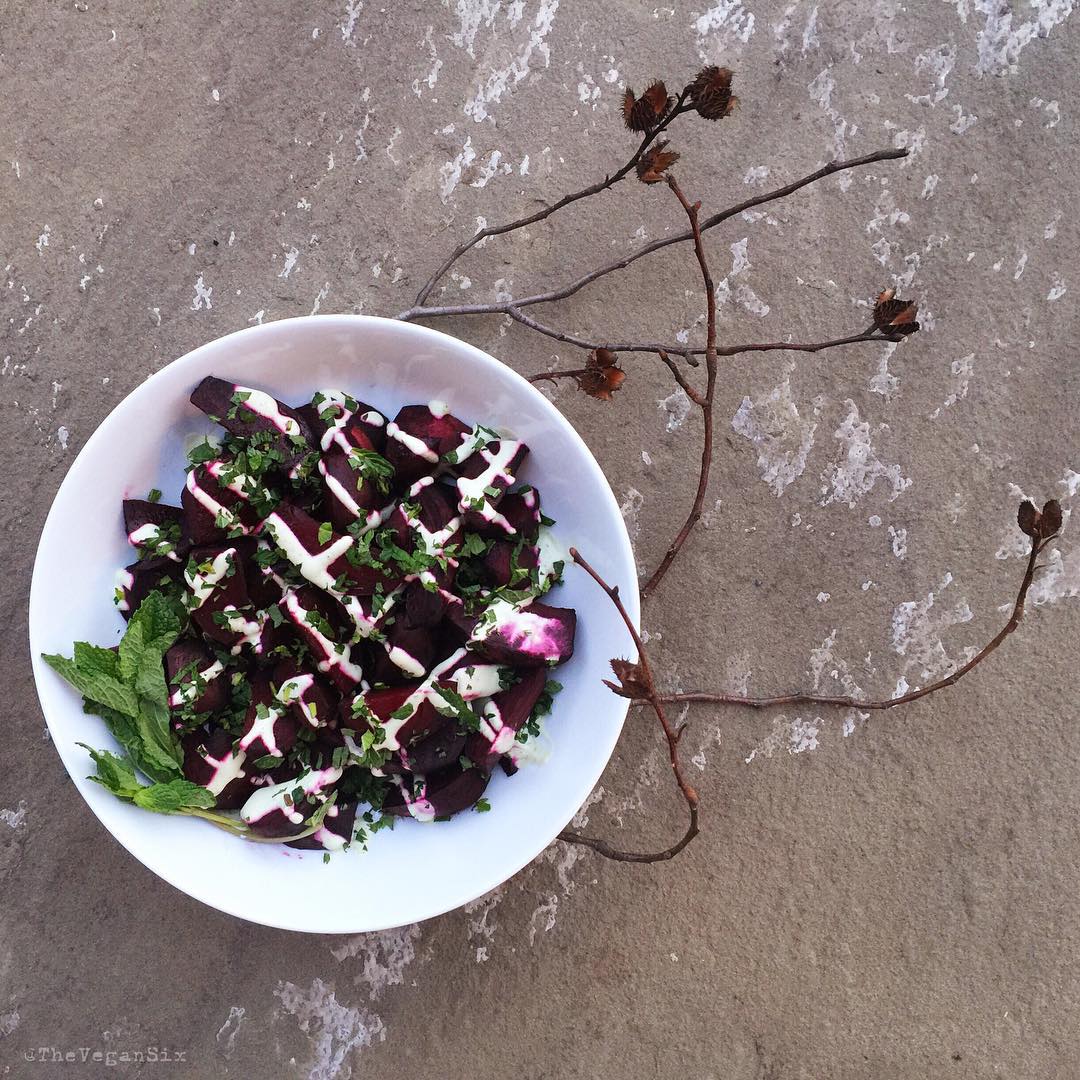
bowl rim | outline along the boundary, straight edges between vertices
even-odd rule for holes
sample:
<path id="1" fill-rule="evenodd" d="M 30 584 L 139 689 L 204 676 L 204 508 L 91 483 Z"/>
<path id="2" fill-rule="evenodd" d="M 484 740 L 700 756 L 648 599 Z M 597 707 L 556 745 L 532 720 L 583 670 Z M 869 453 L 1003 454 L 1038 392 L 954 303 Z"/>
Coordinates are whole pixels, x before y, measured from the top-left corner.
<path id="1" fill-rule="evenodd" d="M 131 400 L 149 393 L 171 368 L 192 366 L 195 382 L 208 372 L 198 367 L 202 355 L 227 343 L 235 344 L 250 338 L 269 337 L 307 325 L 336 325 L 352 329 L 379 325 L 418 340 L 465 352 L 484 365 L 495 365 L 513 382 L 540 401 L 553 422 L 561 426 L 577 449 L 584 468 L 591 470 L 618 526 L 610 544 L 617 561 L 624 560 L 631 570 L 628 582 L 620 582 L 620 597 L 636 630 L 640 628 L 640 591 L 633 548 L 613 492 L 598 462 L 572 423 L 533 383 L 485 350 L 452 335 L 418 323 L 380 316 L 345 313 L 294 316 L 242 328 L 209 340 L 168 362 L 131 388 L 101 420 L 71 462 L 52 499 L 36 547 L 29 592 L 27 627 L 34 684 L 41 712 L 51 733 L 53 727 L 42 679 L 60 678 L 41 658 L 40 582 L 44 576 L 47 536 L 59 526 L 58 505 L 66 485 L 79 480 L 80 463 L 89 459 L 98 444 L 105 441 L 108 424 L 116 414 L 131 408 Z M 186 881 L 182 873 L 172 871 L 166 860 L 152 866 L 134 850 L 123 833 L 103 818 L 98 806 L 87 796 L 55 741 L 50 739 L 74 786 L 109 835 L 143 867 L 186 895 L 214 909 L 245 921 L 287 931 L 322 934 L 376 932 L 406 924 L 394 921 L 361 929 L 330 930 L 253 917 L 236 905 L 208 895 L 205 889 Z M 606 770 L 623 729 L 630 702 L 620 696 L 612 702 L 614 723 L 609 742 L 586 773 L 587 787 L 565 821 L 557 814 L 542 846 L 513 861 L 511 872 L 497 871 L 467 898 L 448 901 L 413 921 L 422 922 L 467 905 L 511 879 L 549 847 L 575 816 Z"/>

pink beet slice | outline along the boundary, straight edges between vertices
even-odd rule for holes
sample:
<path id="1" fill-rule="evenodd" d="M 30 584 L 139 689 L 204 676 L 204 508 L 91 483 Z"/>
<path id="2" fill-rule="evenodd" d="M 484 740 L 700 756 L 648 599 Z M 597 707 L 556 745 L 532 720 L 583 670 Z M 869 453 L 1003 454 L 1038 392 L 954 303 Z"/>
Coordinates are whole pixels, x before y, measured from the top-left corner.
<path id="1" fill-rule="evenodd" d="M 537 667 L 526 670 L 520 680 L 511 687 L 494 696 L 489 703 L 497 709 L 497 721 L 502 725 L 497 729 L 493 718 L 485 711 L 486 729 L 469 735 L 464 754 L 477 768 L 489 772 L 515 741 L 513 735 L 523 727 L 544 690 L 547 680 L 546 668 Z M 508 730 L 511 734 L 499 734 Z"/>
<path id="2" fill-rule="evenodd" d="M 573 654 L 576 625 L 575 609 L 554 607 L 535 601 L 526 607 L 509 615 L 489 629 L 481 621 L 473 632 L 472 649 L 493 662 L 515 667 L 552 666 L 566 662 Z"/>
<path id="3" fill-rule="evenodd" d="M 486 790 L 490 776 L 477 769 L 463 769 L 457 764 L 427 778 L 422 795 L 431 805 L 437 817 L 449 816 L 473 806 Z M 396 786 L 391 788 L 383 805 L 384 812 L 399 817 L 409 817 L 409 809 L 403 794 Z"/>
<path id="4" fill-rule="evenodd" d="M 460 444 L 462 436 L 471 429 L 451 413 L 437 415 L 427 405 L 410 405 L 402 408 L 386 429 L 387 438 L 385 456 L 394 465 L 399 483 L 409 484 L 422 476 L 431 474 L 439 463 L 441 456 Z"/>
<path id="5" fill-rule="evenodd" d="M 193 404 L 236 436 L 245 437 L 257 432 L 265 432 L 271 436 L 272 443 L 283 454 L 283 470 L 290 471 L 316 446 L 307 420 L 299 412 L 259 391 L 207 375 L 192 392 L 190 399 Z"/>
<path id="6" fill-rule="evenodd" d="M 356 521 L 366 519 L 368 513 L 384 504 L 387 500 L 374 483 L 365 479 L 359 470 L 353 468 L 348 455 L 335 447 L 322 454 L 318 467 L 324 491 L 324 505 L 330 520 L 338 529 L 343 530 Z"/>
<path id="7" fill-rule="evenodd" d="M 188 780 L 212 790 L 215 781 L 228 776 L 235 777 L 227 781 L 216 796 L 216 806 L 220 809 L 238 809 L 247 800 L 254 788 L 251 771 L 242 764 L 237 768 L 236 763 L 237 757 L 233 751 L 233 737 L 222 728 L 212 728 L 209 732 L 201 730 L 189 734 L 181 740 L 184 753 L 183 774 Z"/>
<path id="8" fill-rule="evenodd" d="M 194 714 L 215 712 L 225 707 L 230 700 L 229 678 L 223 671 L 214 672 L 215 658 L 202 644 L 192 640 L 182 640 L 170 647 L 165 654 L 166 677 L 170 688 L 170 708 L 177 712 L 183 711 Z M 208 678 L 203 672 L 210 672 Z"/>
<path id="9" fill-rule="evenodd" d="M 354 830 L 357 804 L 354 802 L 343 805 L 336 803 L 331 807 L 323 821 L 322 829 L 306 837 L 288 842 L 287 846 L 299 849 L 312 850 L 338 850 L 341 846 L 325 835 L 329 833 L 339 837 L 347 843 L 351 842 Z"/>

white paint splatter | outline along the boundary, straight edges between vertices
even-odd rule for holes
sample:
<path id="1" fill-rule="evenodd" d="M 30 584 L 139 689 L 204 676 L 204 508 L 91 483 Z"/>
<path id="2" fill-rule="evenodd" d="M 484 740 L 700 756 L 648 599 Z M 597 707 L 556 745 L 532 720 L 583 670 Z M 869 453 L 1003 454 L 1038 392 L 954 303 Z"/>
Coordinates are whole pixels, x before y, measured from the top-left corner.
<path id="1" fill-rule="evenodd" d="M 696 18 L 693 27 L 698 39 L 698 49 L 701 60 L 709 62 L 722 60 L 727 54 L 748 42 L 755 30 L 755 15 L 746 9 L 740 0 L 720 0 Z"/>
<path id="2" fill-rule="evenodd" d="M 773 719 L 773 731 L 754 748 L 744 760 L 748 766 L 760 755 L 770 759 L 778 750 L 784 750 L 793 755 L 817 749 L 821 722 L 821 718 L 804 719 L 800 717 L 789 719 L 783 715 Z"/>
<path id="3" fill-rule="evenodd" d="M 744 176 L 744 183 L 750 185 L 762 185 L 769 175 L 770 171 L 768 166 L 762 165 L 760 166 L 754 166 L 748 169 Z"/>
<path id="4" fill-rule="evenodd" d="M 220 1043 L 225 1038 L 224 1057 L 230 1057 L 235 1049 L 235 1043 L 241 1024 L 245 1017 L 246 1008 L 231 1006 L 228 1017 L 217 1033 L 216 1041 Z"/>
<path id="5" fill-rule="evenodd" d="M 620 506 L 620 511 L 625 523 L 629 537 L 632 542 L 636 540 L 640 533 L 640 524 L 638 518 L 639 513 L 643 506 L 644 500 L 642 493 L 633 487 L 629 487 L 626 492 L 626 496 Z"/>
<path id="6" fill-rule="evenodd" d="M 211 296 L 214 289 L 205 285 L 203 275 L 200 274 L 197 279 L 194 285 L 194 297 L 191 304 L 191 311 L 197 311 L 204 308 L 209 311 L 212 307 Z"/>
<path id="7" fill-rule="evenodd" d="M 1074 6 L 1073 0 L 1031 0 L 1026 8 L 1035 15 L 1028 19 L 1014 18 L 1013 5 L 996 0 L 973 0 L 973 9 L 985 18 L 984 28 L 978 34 L 976 71 L 980 74 L 996 75 L 1017 74 L 1019 70 L 1019 57 L 1024 48 L 1037 38 L 1046 38 L 1054 28 L 1063 23 L 1072 14 Z"/>
<path id="8" fill-rule="evenodd" d="M 822 505 L 840 501 L 852 508 L 876 486 L 879 480 L 884 480 L 892 489 L 891 502 L 910 486 L 911 480 L 902 476 L 899 464 L 887 465 L 880 460 L 871 444 L 869 423 L 861 420 L 858 408 L 854 401 L 847 399 L 845 405 L 849 411 L 833 435 L 841 443 L 841 455 L 837 461 L 829 465 L 822 475 Z"/>
<path id="9" fill-rule="evenodd" d="M 757 450 L 757 465 L 762 477 L 777 497 L 804 472 L 817 426 L 816 420 L 801 416 L 791 394 L 790 375 L 779 386 L 755 399 L 745 396 L 732 421 L 732 426 L 736 432 L 751 441 Z M 814 399 L 813 408 L 815 417 L 820 413 L 820 399 Z"/>
<path id="10" fill-rule="evenodd" d="M 1054 274 L 1054 283 L 1048 293 L 1046 299 L 1051 302 L 1055 301 L 1064 296 L 1067 290 L 1063 280 L 1060 275 Z"/>
<path id="11" fill-rule="evenodd" d="M 21 1018 L 17 1007 L 13 1007 L 4 1012 L 0 1013 L 0 1039 L 6 1038 L 13 1034 L 19 1026 Z"/>
<path id="12" fill-rule="evenodd" d="M 14 810 L 5 808 L 0 810 L 0 822 L 2 822 L 12 829 L 17 829 L 24 828 L 27 814 L 27 804 L 25 800 L 20 800 L 18 807 Z"/>
<path id="13" fill-rule="evenodd" d="M 68 446 L 69 435 L 69 431 L 67 427 L 62 425 L 57 430 L 57 440 L 62 450 L 66 450 Z"/>
<path id="14" fill-rule="evenodd" d="M 553 929 L 556 923 L 558 903 L 559 897 L 553 893 L 535 909 L 530 919 L 528 927 L 528 940 L 530 947 L 535 945 L 537 934 L 541 932 L 548 933 Z"/>
<path id="15" fill-rule="evenodd" d="M 363 7 L 363 0 L 347 0 L 345 7 L 345 18 L 339 28 L 341 33 L 343 42 L 347 44 L 355 44 L 353 38 L 357 22 Z"/>
<path id="16" fill-rule="evenodd" d="M 35 244 L 36 249 L 40 257 L 44 254 L 44 249 L 49 246 L 49 239 L 51 230 L 49 225 L 45 224 Z"/>
<path id="17" fill-rule="evenodd" d="M 971 657 L 975 650 L 968 648 L 959 660 L 949 657 L 941 638 L 941 633 L 954 626 L 971 621 L 973 614 L 966 600 L 960 599 L 950 607 L 942 606 L 941 595 L 953 580 L 952 573 L 946 573 L 938 587 L 928 593 L 925 599 L 900 603 L 894 608 L 891 633 L 893 647 L 898 654 L 905 658 L 905 671 L 915 670 L 917 680 L 923 684 L 945 675 Z"/>
<path id="18" fill-rule="evenodd" d="M 550 48 L 546 42 L 559 6 L 559 0 L 538 0 L 536 14 L 528 25 L 528 40 L 513 48 L 508 61 L 504 54 L 502 67 L 489 66 L 486 78 L 476 86 L 466 101 L 463 110 L 466 116 L 478 123 L 488 119 L 490 115 L 489 107 L 500 102 L 506 92 L 529 75 L 534 58 L 539 56 L 545 68 L 550 65 Z M 458 10 L 471 6 L 463 0 L 458 1 Z M 511 29 L 516 24 L 511 18 Z M 499 4 L 494 6 L 497 13 Z M 489 22 L 495 18 L 494 12 Z"/>
<path id="19" fill-rule="evenodd" d="M 404 981 L 406 969 L 416 959 L 416 947 L 423 930 L 418 923 L 409 926 L 350 937 L 343 945 L 329 949 L 331 954 L 340 962 L 359 957 L 362 961 L 361 969 L 354 979 L 356 983 L 366 986 L 370 1000 L 375 1001 L 388 986 L 401 985 Z"/>
<path id="20" fill-rule="evenodd" d="M 295 268 L 300 255 L 299 251 L 295 246 L 291 246 L 285 256 L 283 267 L 277 276 L 283 279 L 287 279 Z"/>
<path id="21" fill-rule="evenodd" d="M 281 1003 L 281 1010 L 297 1018 L 299 1029 L 308 1036 L 313 1055 L 308 1074 L 309 1080 L 335 1080 L 347 1065 L 350 1070 L 353 1055 L 377 1042 L 385 1042 L 386 1028 L 379 1016 L 361 1007 L 349 1007 L 337 1001 L 333 987 L 316 977 L 306 991 L 291 982 L 281 982 L 274 993 Z"/>
<path id="22" fill-rule="evenodd" d="M 907 552 L 907 541 L 908 533 L 906 527 L 895 527 L 890 525 L 888 529 L 893 554 L 898 559 L 902 559 L 906 558 Z"/>
<path id="23" fill-rule="evenodd" d="M 889 401 L 900 386 L 900 379 L 889 371 L 889 362 L 897 347 L 897 343 L 890 342 L 885 345 L 879 363 L 878 371 L 872 376 L 868 384 L 868 389 L 872 392 L 879 394 Z"/>
<path id="24" fill-rule="evenodd" d="M 471 143 L 471 135 L 466 140 L 461 150 L 452 160 L 445 163 L 440 167 L 439 174 L 440 180 L 439 191 L 441 201 L 445 203 L 461 181 L 463 171 L 476 159 L 476 152 Z"/>

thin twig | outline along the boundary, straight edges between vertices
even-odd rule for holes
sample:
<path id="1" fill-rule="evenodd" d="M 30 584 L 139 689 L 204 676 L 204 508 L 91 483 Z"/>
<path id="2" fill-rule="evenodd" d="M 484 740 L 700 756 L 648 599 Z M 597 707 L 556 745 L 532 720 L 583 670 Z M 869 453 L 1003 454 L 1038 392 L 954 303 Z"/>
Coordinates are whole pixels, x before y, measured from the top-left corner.
<path id="1" fill-rule="evenodd" d="M 569 548 L 572 559 L 585 570 L 604 591 L 615 606 L 635 643 L 638 655 L 637 664 L 648 696 L 645 700 L 651 705 L 661 725 L 667 744 L 670 764 L 676 781 L 688 807 L 689 821 L 686 833 L 674 844 L 658 853 L 632 853 L 615 848 L 606 841 L 565 830 L 558 837 L 567 842 L 588 847 L 613 860 L 640 863 L 665 861 L 675 857 L 690 843 L 699 832 L 698 813 L 698 795 L 683 773 L 678 751 L 679 732 L 672 728 L 664 710 L 641 638 L 619 596 L 618 588 L 609 585 L 575 548 Z"/>
<path id="2" fill-rule="evenodd" d="M 717 368 L 716 325 L 716 303 L 715 290 L 704 247 L 699 218 L 700 203 L 691 204 L 672 175 L 668 173 L 665 178 L 669 187 L 678 199 L 689 219 L 694 240 L 695 255 L 702 275 L 707 304 L 706 387 L 703 397 L 695 395 L 703 416 L 704 433 L 698 484 L 691 510 L 686 520 L 658 566 L 642 589 L 642 599 L 646 600 L 663 579 L 701 515 L 709 480 L 713 456 L 713 418 Z"/>
<path id="3" fill-rule="evenodd" d="M 658 354 L 661 360 L 669 369 L 678 384 L 691 401 L 700 406 L 704 406 L 704 400 L 699 392 L 690 384 L 681 371 L 665 350 L 659 350 Z"/>
<path id="4" fill-rule="evenodd" d="M 970 660 L 951 674 L 929 685 L 890 699 L 866 700 L 848 696 L 831 696 L 797 693 L 767 697 L 756 697 L 698 692 L 683 693 L 660 696 L 663 704 L 706 703 L 743 706 L 756 709 L 793 705 L 810 705 L 849 708 L 866 711 L 883 711 L 913 702 L 955 684 L 996 650 L 1019 625 L 1024 613 L 1026 599 L 1034 578 L 1038 556 L 1055 537 L 1033 539 L 1026 569 L 1009 619 L 998 633 Z M 636 699 L 635 704 L 652 704 L 650 699 Z"/>
<path id="5" fill-rule="evenodd" d="M 535 213 L 501 225 L 482 228 L 455 249 L 425 283 L 415 299 L 416 308 L 423 305 L 436 285 L 462 256 L 481 241 L 489 237 L 505 234 L 544 220 L 563 208 L 583 199 L 609 189 L 626 177 L 635 167 L 645 151 L 676 117 L 687 110 L 685 106 L 689 88 L 686 88 L 656 127 L 647 131 L 634 154 L 619 170 L 603 179 L 573 193 L 565 195 L 555 203 Z"/>
<path id="6" fill-rule="evenodd" d="M 544 381 L 556 382 L 562 378 L 573 378 L 577 379 L 589 373 L 587 369 L 583 368 L 581 369 L 573 369 L 557 370 L 549 372 L 539 373 L 526 377 L 528 381 L 534 383 Z"/>
<path id="7" fill-rule="evenodd" d="M 493 231 L 481 230 L 452 254 L 424 288 L 413 307 L 396 316 L 403 321 L 461 315 L 486 314 L 509 314 L 509 306 L 519 309 L 532 305 L 552 302 L 569 297 L 590 283 L 611 273 L 625 268 L 639 259 L 671 245 L 693 239 L 693 229 L 656 240 L 619 259 L 593 270 L 560 288 L 509 301 L 455 306 L 423 306 L 431 287 L 461 255 Z M 700 226 L 703 233 L 745 211 L 785 197 L 812 183 L 838 172 L 882 161 L 903 158 L 908 155 L 907 149 L 885 149 L 857 158 L 831 162 L 816 171 L 786 185 L 753 197 L 705 219 Z M 566 202 L 560 202 L 540 213 L 541 218 L 527 218 L 497 229 L 504 232 L 547 216 Z M 595 192 L 590 188 L 575 194 L 574 201 Z M 621 179 L 628 171 L 625 166 L 617 175 Z M 631 161 L 636 163 L 644 145 Z M 593 186 L 597 191 L 604 190 L 605 185 Z"/>

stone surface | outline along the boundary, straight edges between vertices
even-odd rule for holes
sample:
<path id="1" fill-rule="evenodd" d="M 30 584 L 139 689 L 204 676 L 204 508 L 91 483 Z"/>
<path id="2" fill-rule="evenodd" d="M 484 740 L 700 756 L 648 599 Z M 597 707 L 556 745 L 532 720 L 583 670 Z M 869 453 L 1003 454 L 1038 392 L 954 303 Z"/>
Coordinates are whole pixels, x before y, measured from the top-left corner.
<path id="1" fill-rule="evenodd" d="M 674 87 L 705 60 L 735 67 L 741 111 L 718 127 L 696 122 L 676 136 L 684 187 L 712 210 L 806 173 L 829 158 L 906 145 L 910 158 L 830 179 L 709 234 L 725 342 L 829 337 L 865 327 L 870 296 L 890 283 L 920 301 L 925 332 L 901 346 L 861 345 L 818 355 L 748 354 L 725 362 L 717 404 L 719 454 L 704 521 L 643 619 L 666 685 L 771 691 L 807 685 L 887 696 L 942 674 L 995 632 L 1023 568 L 1013 519 L 1019 492 L 1075 503 L 1080 465 L 1075 347 L 1077 129 L 1072 104 L 1080 31 L 1071 1 L 707 0 L 656 7 L 615 0 L 170 4 L 8 0 L 0 33 L 0 412 L 3 442 L 0 670 L 7 692 L 0 844 L 0 1066 L 9 1076 L 61 1076 L 60 1066 L 25 1060 L 33 1049 L 177 1047 L 187 1060 L 144 1073 L 169 1076 L 874 1078 L 1066 1077 L 1076 1075 L 1080 896 L 1075 680 L 1080 612 L 1080 548 L 1069 524 L 1020 633 L 963 685 L 896 714 L 694 709 L 683 752 L 702 795 L 704 834 L 673 864 L 635 869 L 560 846 L 472 908 L 406 930 L 350 939 L 305 938 L 242 924 L 183 897 L 126 856 L 81 804 L 47 740 L 27 664 L 25 615 L 34 546 L 52 495 L 79 448 L 114 404 L 151 372 L 199 343 L 252 323 L 314 312 L 398 313 L 447 249 L 483 220 L 501 222 L 615 166 L 633 146 L 618 120 L 621 90 L 663 74 Z M 654 565 L 689 504 L 701 428 L 654 359 L 628 357 L 625 389 L 608 405 L 560 388 L 553 395 L 594 449 L 626 511 L 643 567 Z M 445 302 L 532 290 L 684 226 L 668 191 L 630 185 L 472 253 L 446 282 Z M 685 246 L 602 282 L 548 313 L 554 323 L 594 336 L 701 337 L 703 295 Z M 653 724 L 636 714 L 585 814 L 589 827 L 632 846 L 667 843 L 682 822 Z M 581 354 L 493 317 L 440 323 L 526 372 L 580 364 Z M 92 1063 L 61 1074 L 117 1074 Z"/>

